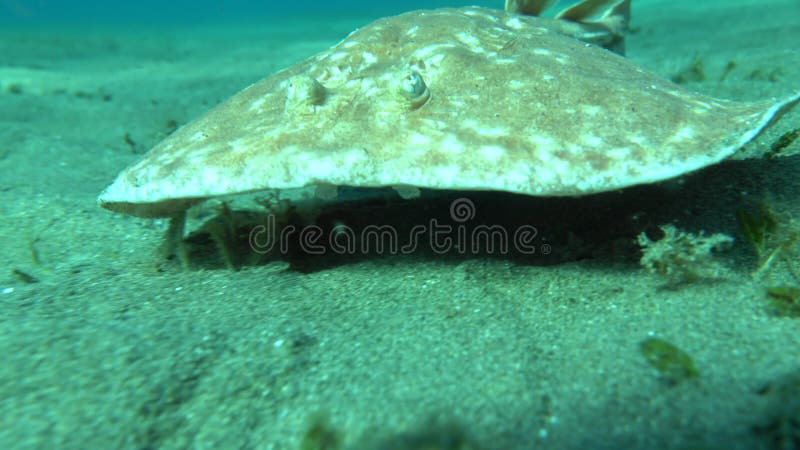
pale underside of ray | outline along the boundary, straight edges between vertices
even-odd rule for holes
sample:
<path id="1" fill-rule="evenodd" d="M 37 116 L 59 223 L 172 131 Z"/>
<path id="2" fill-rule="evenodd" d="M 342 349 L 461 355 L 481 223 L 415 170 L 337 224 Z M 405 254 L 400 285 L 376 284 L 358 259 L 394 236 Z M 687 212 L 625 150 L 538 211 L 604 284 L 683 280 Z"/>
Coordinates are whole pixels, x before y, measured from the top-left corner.
<path id="1" fill-rule="evenodd" d="M 141 216 L 170 216 L 198 201 L 216 196 L 270 189 L 290 189 L 319 185 L 374 187 L 409 186 L 421 188 L 497 190 L 539 196 L 583 195 L 676 177 L 727 158 L 798 101 L 798 95 L 780 102 L 741 103 L 715 99 L 689 92 L 608 51 L 555 32 L 544 19 L 473 7 L 412 12 L 372 23 L 325 52 L 261 80 L 162 141 L 141 160 L 123 171 L 98 199 L 108 209 Z"/>

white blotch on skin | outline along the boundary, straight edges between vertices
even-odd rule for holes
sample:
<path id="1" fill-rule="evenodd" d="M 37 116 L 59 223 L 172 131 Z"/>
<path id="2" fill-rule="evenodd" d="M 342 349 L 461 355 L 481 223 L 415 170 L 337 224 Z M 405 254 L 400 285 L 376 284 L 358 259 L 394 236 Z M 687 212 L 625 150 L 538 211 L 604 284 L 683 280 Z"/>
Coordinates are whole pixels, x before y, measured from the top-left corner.
<path id="1" fill-rule="evenodd" d="M 351 72 L 351 70 L 349 66 L 343 70 L 337 66 L 331 66 L 325 69 L 325 70 L 319 78 L 320 81 L 328 81 L 333 84 L 340 83 L 344 79 L 348 78 Z"/>
<path id="2" fill-rule="evenodd" d="M 456 39 L 467 46 L 473 51 L 477 53 L 482 53 L 486 51 L 481 45 L 481 41 L 476 37 L 467 33 L 462 32 L 455 35 Z"/>
<path id="3" fill-rule="evenodd" d="M 532 52 L 533 54 L 543 56 L 548 56 L 553 54 L 550 50 L 542 48 L 534 48 Z"/>
<path id="4" fill-rule="evenodd" d="M 694 136 L 694 129 L 690 127 L 686 126 L 681 128 L 672 136 L 671 140 L 679 142 L 684 141 L 690 139 Z"/>
<path id="5" fill-rule="evenodd" d="M 467 120 L 463 122 L 463 126 L 468 130 L 470 130 L 479 135 L 483 137 L 498 137 L 507 136 L 510 132 L 505 128 L 497 127 L 493 127 L 483 126 L 477 122 L 473 120 Z"/>
<path id="6" fill-rule="evenodd" d="M 584 135 L 582 138 L 582 142 L 586 144 L 587 145 L 594 147 L 601 147 L 604 143 L 604 142 L 600 137 L 593 135 Z"/>
<path id="7" fill-rule="evenodd" d="M 499 161 L 501 157 L 505 154 L 505 148 L 498 146 L 487 145 L 480 147 L 480 151 L 484 158 L 488 161 L 493 163 Z"/>
<path id="8" fill-rule="evenodd" d="M 458 45 L 449 43 L 447 44 L 436 44 L 423 47 L 415 51 L 413 55 L 416 59 L 428 60 L 430 62 L 437 63 L 441 61 L 444 56 L 444 49 L 454 48 Z"/>
<path id="9" fill-rule="evenodd" d="M 553 139 L 546 136 L 536 134 L 532 134 L 532 135 L 528 137 L 528 141 L 537 149 L 542 150 L 546 150 L 552 148 L 554 143 Z"/>
<path id="10" fill-rule="evenodd" d="M 462 153 L 464 150 L 464 145 L 453 135 L 449 135 L 444 138 L 438 148 L 443 152 L 448 153 Z"/>
<path id="11" fill-rule="evenodd" d="M 456 33 L 456 38 L 461 42 L 473 46 L 480 46 L 480 40 L 476 37 L 470 34 L 464 32 Z"/>
<path id="12" fill-rule="evenodd" d="M 207 135 L 205 133 L 201 132 L 197 132 L 190 138 L 192 142 L 201 142 L 207 139 Z"/>
<path id="13" fill-rule="evenodd" d="M 506 185 L 513 190 L 527 190 L 530 186 L 531 180 L 530 167 L 526 164 L 517 164 L 512 168 L 504 172 L 504 178 L 506 181 Z"/>
<path id="14" fill-rule="evenodd" d="M 363 94 L 365 98 L 369 98 L 380 94 L 383 93 L 383 90 L 375 86 L 364 86 L 365 90 Z"/>
<path id="15" fill-rule="evenodd" d="M 427 65 L 432 66 L 439 65 L 443 59 L 444 59 L 445 55 L 444 53 L 439 53 L 432 56 L 432 57 L 427 60 Z"/>
<path id="16" fill-rule="evenodd" d="M 263 98 L 259 98 L 251 103 L 249 110 L 251 111 L 255 111 L 260 110 L 263 104 L 265 103 L 266 99 Z"/>
<path id="17" fill-rule="evenodd" d="M 349 89 L 366 90 L 372 86 L 368 79 L 361 78 L 357 78 L 347 81 L 344 85 Z"/>
<path id="18" fill-rule="evenodd" d="M 546 158 L 542 158 L 542 162 L 545 167 L 549 168 L 549 171 L 543 171 L 545 172 L 549 172 L 556 176 L 564 176 L 570 172 L 571 165 L 569 162 L 559 158 L 547 157 Z M 544 153 L 549 156 L 553 156 L 549 153 Z"/>
<path id="19" fill-rule="evenodd" d="M 437 180 L 441 184 L 451 184 L 455 180 L 459 179 L 459 174 L 460 170 L 458 166 L 452 165 L 446 166 L 439 166 L 433 168 L 433 178 Z"/>
<path id="20" fill-rule="evenodd" d="M 415 133 L 410 136 L 408 143 L 410 147 L 425 147 L 429 145 L 431 141 L 430 137 L 419 133 Z"/>
<path id="21" fill-rule="evenodd" d="M 581 145 L 573 144 L 568 144 L 567 148 L 573 155 L 577 155 L 585 152 L 585 146 Z"/>
<path id="22" fill-rule="evenodd" d="M 229 142 L 229 145 L 234 152 L 243 152 L 247 150 L 249 148 L 241 138 L 240 138 Z"/>
<path id="23" fill-rule="evenodd" d="M 518 30 L 519 30 L 525 27 L 525 25 L 520 19 L 516 17 L 513 17 L 505 21 L 505 25 L 513 29 Z"/>
<path id="24" fill-rule="evenodd" d="M 599 115 L 602 111 L 602 108 L 598 106 L 594 105 L 582 105 L 580 108 L 583 113 L 589 116 L 595 116 Z"/>
<path id="25" fill-rule="evenodd" d="M 204 185 L 208 186 L 212 186 L 216 185 L 220 183 L 220 175 L 217 169 L 209 167 L 203 167 L 201 164 L 201 178 L 203 181 Z"/>
<path id="26" fill-rule="evenodd" d="M 368 52 L 363 52 L 362 55 L 363 61 L 363 65 L 367 65 L 374 64 L 378 60 L 376 56 L 372 53 Z"/>
<path id="27" fill-rule="evenodd" d="M 611 158 L 616 159 L 620 161 L 627 161 L 631 157 L 632 151 L 629 147 L 622 147 L 620 148 L 614 148 L 608 149 L 603 153 L 607 156 Z"/>

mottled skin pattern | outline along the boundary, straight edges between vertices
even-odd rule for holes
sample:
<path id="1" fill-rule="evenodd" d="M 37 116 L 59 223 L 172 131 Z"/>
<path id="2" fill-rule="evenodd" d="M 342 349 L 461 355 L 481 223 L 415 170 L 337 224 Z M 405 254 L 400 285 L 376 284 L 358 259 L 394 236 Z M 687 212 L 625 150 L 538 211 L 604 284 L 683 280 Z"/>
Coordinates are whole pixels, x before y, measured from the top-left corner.
<path id="1" fill-rule="evenodd" d="M 402 186 L 443 189 L 485 189 L 546 196 L 590 194 L 666 179 L 718 162 L 752 139 L 776 114 L 798 98 L 752 104 L 724 101 L 691 93 L 613 53 L 553 31 L 549 20 L 480 8 L 463 8 L 413 12 L 377 21 L 357 31 L 331 49 L 254 84 L 158 144 L 144 159 L 125 170 L 100 197 L 102 207 L 140 216 L 167 216 L 187 207 L 193 201 L 214 196 L 267 189 L 297 188 L 311 185 Z"/>

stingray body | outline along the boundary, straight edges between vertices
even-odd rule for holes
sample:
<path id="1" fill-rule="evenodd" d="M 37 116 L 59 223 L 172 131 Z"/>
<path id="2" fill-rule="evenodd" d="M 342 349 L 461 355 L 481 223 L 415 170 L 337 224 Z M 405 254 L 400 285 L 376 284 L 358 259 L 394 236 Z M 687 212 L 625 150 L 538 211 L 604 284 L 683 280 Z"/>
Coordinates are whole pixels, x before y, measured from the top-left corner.
<path id="1" fill-rule="evenodd" d="M 725 159 L 756 136 L 777 116 L 799 101 L 797 97 L 753 103 L 727 101 L 692 93 L 599 46 L 579 40 L 553 25 L 554 20 L 507 12 L 471 7 L 411 12 L 377 21 L 356 31 L 331 49 L 257 82 L 156 145 L 143 159 L 124 170 L 99 198 L 101 206 L 119 212 L 148 217 L 169 216 L 209 197 L 269 189 L 289 189 L 316 185 L 372 187 L 389 186 L 441 189 L 497 190 L 539 196 L 585 195 L 675 177 Z"/>

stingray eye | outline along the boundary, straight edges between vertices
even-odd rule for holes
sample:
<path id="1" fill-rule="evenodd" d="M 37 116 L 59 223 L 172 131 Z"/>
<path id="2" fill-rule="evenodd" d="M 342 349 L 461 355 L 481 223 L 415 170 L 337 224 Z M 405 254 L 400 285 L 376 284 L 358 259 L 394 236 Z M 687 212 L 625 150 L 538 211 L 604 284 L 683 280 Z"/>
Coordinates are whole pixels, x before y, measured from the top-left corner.
<path id="1" fill-rule="evenodd" d="M 401 79 L 400 86 L 401 93 L 409 102 L 412 109 L 416 109 L 422 106 L 430 97 L 430 92 L 421 75 L 415 71 L 410 71 Z"/>

